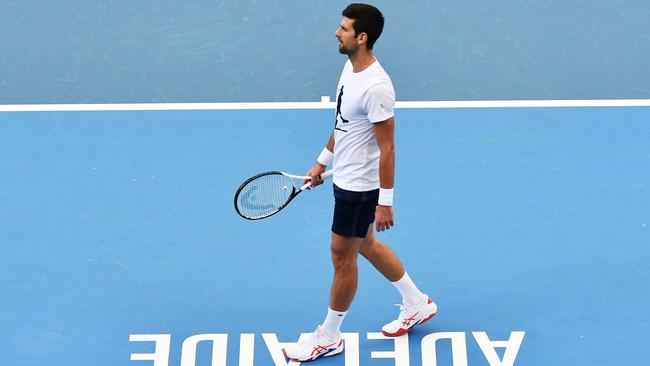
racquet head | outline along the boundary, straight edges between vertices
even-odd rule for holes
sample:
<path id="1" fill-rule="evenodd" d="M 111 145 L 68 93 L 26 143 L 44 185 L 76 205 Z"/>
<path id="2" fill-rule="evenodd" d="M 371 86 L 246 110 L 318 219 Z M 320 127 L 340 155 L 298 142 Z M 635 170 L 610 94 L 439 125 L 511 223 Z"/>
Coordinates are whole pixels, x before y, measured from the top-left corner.
<path id="1" fill-rule="evenodd" d="M 235 208 L 238 214 L 246 219 L 255 220 L 262 219 L 274 215 L 286 206 L 301 190 L 296 188 L 294 180 L 278 171 L 272 171 L 259 174 L 252 177 L 245 181 L 238 189 L 235 195 L 234 202 Z"/>

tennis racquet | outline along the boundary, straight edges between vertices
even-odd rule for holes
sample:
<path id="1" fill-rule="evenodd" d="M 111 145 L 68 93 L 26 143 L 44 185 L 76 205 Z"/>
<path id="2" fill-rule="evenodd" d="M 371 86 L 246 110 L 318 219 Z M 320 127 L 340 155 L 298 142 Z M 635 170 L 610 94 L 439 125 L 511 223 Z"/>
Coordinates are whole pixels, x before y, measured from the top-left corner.
<path id="1" fill-rule="evenodd" d="M 235 209 L 239 215 L 246 219 L 255 220 L 266 218 L 275 214 L 284 208 L 299 194 L 303 191 L 311 187 L 311 182 L 308 182 L 298 188 L 295 183 L 297 179 L 303 180 L 308 179 L 312 179 L 308 176 L 302 176 L 294 175 L 279 171 L 271 171 L 258 174 L 246 180 L 237 190 L 234 199 L 234 203 Z M 333 175 L 332 170 L 321 173 L 321 180 L 325 180 Z"/>

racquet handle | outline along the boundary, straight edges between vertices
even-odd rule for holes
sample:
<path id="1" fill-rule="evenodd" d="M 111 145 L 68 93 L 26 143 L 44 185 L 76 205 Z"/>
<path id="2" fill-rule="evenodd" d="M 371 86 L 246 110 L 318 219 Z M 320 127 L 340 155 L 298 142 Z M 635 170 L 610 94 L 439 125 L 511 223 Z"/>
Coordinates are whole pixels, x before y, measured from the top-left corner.
<path id="1" fill-rule="evenodd" d="M 333 176 L 333 171 L 331 170 L 329 170 L 321 174 L 321 180 L 325 180 Z"/>
<path id="2" fill-rule="evenodd" d="M 325 171 L 327 172 L 322 173 L 320 177 L 323 181 L 333 176 L 333 171 L 331 170 Z M 311 187 L 311 181 L 309 181 L 302 186 L 300 187 L 300 191 L 302 191 Z M 302 176 L 300 177 L 295 177 L 298 178 L 303 179 L 307 179 L 311 180 L 311 176 Z"/>

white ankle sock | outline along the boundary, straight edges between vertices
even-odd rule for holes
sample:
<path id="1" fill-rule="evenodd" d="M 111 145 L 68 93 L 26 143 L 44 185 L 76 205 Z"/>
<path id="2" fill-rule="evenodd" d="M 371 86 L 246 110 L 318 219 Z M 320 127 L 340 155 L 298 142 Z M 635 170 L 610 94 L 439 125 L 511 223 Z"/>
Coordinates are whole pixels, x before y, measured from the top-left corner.
<path id="1" fill-rule="evenodd" d="M 406 272 L 405 272 L 404 276 L 399 280 L 395 282 L 391 282 L 398 290 L 402 296 L 405 303 L 411 305 L 421 304 L 423 297 L 423 293 L 419 290 Z"/>
<path id="2" fill-rule="evenodd" d="M 327 316 L 321 327 L 321 329 L 327 337 L 333 338 L 339 333 L 341 325 L 347 313 L 347 311 L 344 312 L 336 311 L 330 308 L 328 308 Z"/>

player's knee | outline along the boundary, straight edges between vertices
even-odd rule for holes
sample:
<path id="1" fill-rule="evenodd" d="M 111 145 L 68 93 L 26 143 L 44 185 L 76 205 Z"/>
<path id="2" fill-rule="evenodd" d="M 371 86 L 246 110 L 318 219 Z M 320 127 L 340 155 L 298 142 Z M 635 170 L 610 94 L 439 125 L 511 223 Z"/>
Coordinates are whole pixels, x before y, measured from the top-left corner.
<path id="1" fill-rule="evenodd" d="M 332 262 L 335 270 L 342 270 L 351 269 L 356 267 L 357 259 L 357 253 L 349 250 L 342 249 L 336 248 L 332 248 L 331 253 Z"/>

